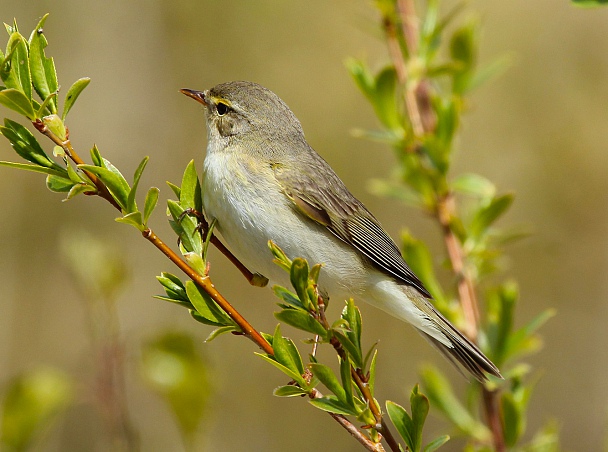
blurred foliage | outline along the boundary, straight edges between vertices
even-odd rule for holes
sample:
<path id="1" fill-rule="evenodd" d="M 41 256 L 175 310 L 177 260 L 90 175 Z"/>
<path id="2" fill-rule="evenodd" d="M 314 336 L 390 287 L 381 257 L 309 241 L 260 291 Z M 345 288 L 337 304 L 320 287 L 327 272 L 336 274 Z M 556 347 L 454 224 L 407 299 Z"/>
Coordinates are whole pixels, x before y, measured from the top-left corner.
<path id="1" fill-rule="evenodd" d="M 418 28 L 410 18 L 414 13 L 415 3 L 379 0 L 376 5 L 380 13 L 392 63 L 374 72 L 363 60 L 348 60 L 347 67 L 354 81 L 371 104 L 383 129 L 379 131 L 357 131 L 357 135 L 384 142 L 392 148 L 399 164 L 399 170 L 391 180 L 373 180 L 371 190 L 377 194 L 396 198 L 429 214 L 439 224 L 448 253 L 446 257 L 453 275 L 454 287 L 448 292 L 440 286 L 433 259 L 426 245 L 406 231 L 402 236 L 404 257 L 434 296 L 436 305 L 448 319 L 453 321 L 476 339 L 485 353 L 501 368 L 505 381 L 492 379 L 484 385 L 474 385 L 474 392 L 486 400 L 500 400 L 484 404 L 486 422 L 493 426 L 490 430 L 475 410 L 460 401 L 445 376 L 437 368 L 427 367 L 422 374 L 423 385 L 433 405 L 468 439 L 467 450 L 487 450 L 491 443 L 496 450 L 521 449 L 519 442 L 526 429 L 526 413 L 533 386 L 525 381 L 532 368 L 514 361 L 540 348 L 541 341 L 536 332 L 555 312 L 548 309 L 521 328 L 514 328 L 514 316 L 519 294 L 516 283 L 509 282 L 487 289 L 485 316 L 476 321 L 479 310 L 474 293 L 487 278 L 499 270 L 498 259 L 502 254 L 504 244 L 517 237 L 498 228 L 496 224 L 512 205 L 513 194 L 498 194 L 495 185 L 483 176 L 469 173 L 454 177 L 450 173 L 455 138 L 467 103 L 466 96 L 484 81 L 506 69 L 507 60 L 499 59 L 487 66 L 478 69 L 479 34 L 477 21 L 471 19 L 456 24 L 457 9 L 441 18 L 439 0 L 428 0 Z M 554 437 L 549 443 L 558 444 Z"/>
<path id="2" fill-rule="evenodd" d="M 210 392 L 207 366 L 204 358 L 190 335 L 177 332 L 166 332 L 148 341 L 142 348 L 141 371 L 149 387 L 167 403 L 176 419 L 182 435 L 187 450 L 193 450 L 197 431 L 205 413 Z"/>
<path id="3" fill-rule="evenodd" d="M 350 60 L 346 65 L 357 86 L 369 101 L 383 129 L 376 131 L 357 131 L 358 135 L 386 143 L 393 149 L 400 169 L 392 179 L 372 181 L 373 192 L 399 199 L 436 218 L 444 233 L 455 238 L 464 259 L 463 274 L 450 263 L 455 285 L 466 276 L 478 290 L 498 269 L 503 246 L 513 235 L 495 226 L 513 203 L 513 194 L 499 194 L 495 184 L 482 176 L 470 173 L 455 177 L 450 174 L 455 140 L 470 91 L 505 68 L 509 61 L 503 58 L 478 68 L 479 33 L 477 21 L 456 22 L 457 10 L 442 17 L 439 0 L 429 0 L 419 22 L 415 46 L 397 31 L 406 25 L 398 8 L 407 2 L 376 0 L 389 44 L 393 43 L 393 62 L 374 72 L 363 60 Z M 46 174 L 49 190 L 66 193 L 66 200 L 81 194 L 97 194 L 113 202 L 123 213 L 117 220 L 145 232 L 150 216 L 158 201 L 159 189 L 149 188 L 141 211 L 136 202 L 137 188 L 148 158 L 141 160 L 130 185 L 120 171 L 93 146 L 90 153 L 92 164 L 78 163 L 67 139 L 66 118 L 90 79 L 78 79 L 67 91 L 61 111 L 57 92 L 59 85 L 53 59 L 45 56 L 44 16 L 27 40 L 19 31 L 16 22 L 6 26 L 9 37 L 5 52 L 0 51 L 0 104 L 25 118 L 56 144 L 51 158 L 25 126 L 6 118 L 0 132 L 27 163 L 4 162 L 0 165 Z M 325 317 L 325 306 L 315 290 L 320 268 L 296 257 L 292 260 L 271 244 L 276 263 L 289 272 L 293 288 L 274 287 L 281 310 L 275 314 L 279 321 L 311 334 L 313 347 L 321 343 L 331 344 L 338 356 L 336 371 L 309 353 L 307 362 L 293 340 L 282 336 L 280 327 L 265 336 L 275 354 L 258 354 L 288 377 L 291 381 L 275 390 L 275 395 L 285 397 L 307 395 L 313 406 L 337 415 L 351 416 L 366 427 L 364 435 L 373 443 L 386 436 L 380 405 L 375 398 L 376 348 L 364 349 L 361 341 L 362 319 L 353 301 L 347 301 L 339 319 L 329 322 Z M 559 450 L 557 427 L 550 423 L 523 446 L 520 441 L 526 430 L 526 414 L 533 387 L 529 380 L 531 367 L 517 360 L 541 347 L 537 329 L 554 314 L 546 310 L 520 328 L 515 327 L 514 313 L 520 296 L 515 283 L 508 282 L 488 287 L 484 297 L 485 313 L 477 330 L 480 347 L 503 368 L 504 382 L 492 380 L 485 387 L 474 385 L 473 392 L 499 394 L 503 444 L 513 450 Z M 191 338 L 171 332 L 148 343 L 142 351 L 142 370 L 153 388 L 166 400 L 176 416 L 186 443 L 191 442 L 207 404 L 206 368 Z M 384 406 L 407 449 L 433 451 L 448 439 L 444 434 L 422 448 L 422 432 L 430 404 L 443 413 L 459 434 L 469 439 L 466 450 L 489 450 L 492 434 L 474 408 L 462 402 L 440 370 L 428 366 L 421 374 L 425 395 L 415 385 L 410 398 L 410 411 L 389 400 Z M 44 371 L 32 376 L 21 376 L 8 386 L 3 405 L 2 440 L 6 447 L 21 451 L 31 443 L 36 432 L 62 408 L 69 398 L 69 383 L 56 373 Z M 192 162 L 186 169 L 180 187 L 170 184 L 178 200 L 168 202 L 170 222 L 179 239 L 179 249 L 190 267 L 200 275 L 207 276 L 207 250 L 214 225 L 202 231 L 191 212 L 202 212 L 200 185 Z M 166 293 L 160 298 L 186 307 L 196 321 L 215 327 L 208 341 L 225 332 L 243 333 L 236 324 L 203 289 L 164 271 L 158 279 Z M 403 254 L 435 297 L 438 309 L 462 327 L 467 323 L 455 290 L 442 288 L 429 247 L 408 232 L 403 232 Z M 106 280 L 118 276 L 112 266 L 81 278 L 94 290 L 109 297 L 114 289 Z M 605 1 L 573 1 L 580 6 L 596 6 Z M 316 388 L 321 382 L 331 394 L 323 396 Z M 412 99 L 423 112 L 412 110 Z"/>
<path id="4" fill-rule="evenodd" d="M 39 368 L 12 378 L 6 385 L 3 391 L 2 410 L 2 416 L 0 426 L 0 442 L 3 451 L 24 451 L 33 446 L 43 433 L 60 413 L 66 409 L 72 398 L 73 384 L 70 378 L 61 371 L 51 368 Z"/>

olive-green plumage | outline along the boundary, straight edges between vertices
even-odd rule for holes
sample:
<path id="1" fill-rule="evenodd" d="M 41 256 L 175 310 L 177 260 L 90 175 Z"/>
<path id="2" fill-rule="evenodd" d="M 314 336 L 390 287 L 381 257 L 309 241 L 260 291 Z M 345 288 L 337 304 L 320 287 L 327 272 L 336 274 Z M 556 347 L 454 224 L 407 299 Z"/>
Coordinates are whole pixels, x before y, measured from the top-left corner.
<path id="1" fill-rule="evenodd" d="M 267 250 L 267 240 L 273 240 L 291 257 L 302 257 L 313 263 L 325 263 L 319 285 L 330 297 L 340 299 L 350 297 L 362 299 L 411 324 L 417 329 L 452 362 L 457 361 L 477 379 L 484 382 L 487 373 L 499 377 L 499 370 L 479 349 L 442 316 L 431 304 L 431 296 L 403 259 L 398 248 L 373 215 L 354 197 L 327 163 L 308 145 L 299 121 L 283 101 L 268 89 L 251 82 L 240 81 L 221 84 L 207 91 L 181 90 L 205 105 L 209 141 L 204 166 L 203 190 L 205 214 L 217 220 L 216 226 L 233 252 L 249 269 L 283 285 L 288 284 L 287 275 L 272 262 Z"/>

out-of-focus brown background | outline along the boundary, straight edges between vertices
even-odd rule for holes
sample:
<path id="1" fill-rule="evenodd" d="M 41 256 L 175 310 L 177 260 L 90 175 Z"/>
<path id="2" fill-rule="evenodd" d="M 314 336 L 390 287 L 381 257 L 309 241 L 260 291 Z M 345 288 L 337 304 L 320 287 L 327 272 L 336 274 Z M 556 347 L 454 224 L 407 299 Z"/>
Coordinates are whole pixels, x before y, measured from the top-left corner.
<path id="1" fill-rule="evenodd" d="M 29 32 L 44 13 L 51 13 L 45 29 L 64 90 L 80 76 L 93 78 L 68 121 L 75 147 L 84 155 L 94 142 L 116 166 L 131 174 L 144 154 L 152 157 L 141 185 L 161 187 L 161 200 L 171 196 L 164 180 L 178 182 L 188 161 L 194 157 L 200 169 L 206 142 L 201 108 L 177 92 L 182 87 L 204 89 L 226 80 L 245 79 L 258 82 L 278 93 L 300 118 L 310 143 L 329 161 L 353 192 L 375 213 L 394 237 L 405 224 L 438 251 L 442 250 L 436 226 L 413 210 L 367 193 L 366 180 L 386 175 L 394 164 L 389 149 L 350 137 L 353 127 L 377 127 L 372 111 L 350 80 L 342 62 L 349 56 L 365 57 L 376 68 L 387 60 L 376 26 L 377 15 L 368 1 L 156 1 L 104 2 L 62 0 L 33 2 L 0 0 L 0 20 L 10 23 L 15 16 L 23 33 Z M 559 313 L 542 331 L 547 347 L 529 359 L 538 381 L 529 409 L 528 437 L 552 417 L 560 424 L 563 447 L 572 450 L 600 450 L 608 433 L 608 329 L 608 176 L 608 9 L 582 10 L 553 0 L 481 1 L 469 1 L 467 10 L 477 12 L 483 24 L 481 61 L 512 51 L 516 62 L 505 75 L 476 91 L 463 125 L 455 171 L 476 171 L 496 182 L 500 190 L 516 192 L 516 204 L 502 224 L 523 224 L 535 231 L 532 237 L 510 248 L 507 273 L 521 284 L 522 300 L 517 314 L 519 325 L 546 307 L 553 306 Z M 141 433 L 142 451 L 182 450 L 177 428 L 163 402 L 142 385 L 136 365 L 141 341 L 166 327 L 192 332 L 202 341 L 210 329 L 192 321 L 185 311 L 150 297 L 162 291 L 153 277 L 164 270 L 176 272 L 166 259 L 130 228 L 113 222 L 116 212 L 101 200 L 82 197 L 62 204 L 62 196 L 48 192 L 40 176 L 0 168 L 0 384 L 13 375 L 43 362 L 66 370 L 87 389 L 91 376 L 90 340 L 83 303 L 59 257 L 59 239 L 66 231 L 84 229 L 123 249 L 132 269 L 132 283 L 118 301 L 120 321 L 127 344 L 128 398 L 132 420 Z M 254 346 L 243 339 L 227 336 L 203 347 L 213 372 L 213 396 L 201 431 L 200 450 L 358 450 L 358 445 L 326 415 L 298 399 L 277 399 L 270 392 L 286 379 L 253 354 Z M 407 326 L 368 306 L 362 306 L 367 344 L 380 340 L 378 397 L 405 403 L 421 362 L 437 362 L 460 388 L 465 382 Z M 252 288 L 214 250 L 211 273 L 218 287 L 260 330 L 271 331 L 275 324 L 271 291 Z M 53 428 L 40 450 L 101 450 L 100 416 L 82 399 Z M 161 237 L 171 237 L 161 205 L 151 222 Z M 0 160 L 15 159 L 5 139 L 0 141 Z M 428 434 L 444 432 L 447 426 L 435 416 Z M 307 425 L 296 438 L 294 425 Z M 456 441 L 445 450 L 458 450 Z"/>

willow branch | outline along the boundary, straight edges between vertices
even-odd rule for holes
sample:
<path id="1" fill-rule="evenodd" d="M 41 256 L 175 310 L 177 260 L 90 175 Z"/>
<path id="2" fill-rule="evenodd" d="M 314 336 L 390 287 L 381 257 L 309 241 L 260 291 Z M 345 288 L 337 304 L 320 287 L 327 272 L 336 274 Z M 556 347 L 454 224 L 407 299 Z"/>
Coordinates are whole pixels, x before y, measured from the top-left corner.
<path id="1" fill-rule="evenodd" d="M 453 271 L 457 278 L 458 293 L 465 320 L 465 333 L 472 341 L 477 342 L 479 323 L 478 304 L 474 279 L 465 266 L 465 254 L 461 244 L 453 229 L 452 219 L 455 215 L 455 208 L 452 193 L 443 194 L 437 193 L 436 208 L 434 214 L 441 227 L 444 242 Z M 436 127 L 436 119 L 431 105 L 430 84 L 428 80 L 422 79 L 416 84 L 411 83 L 408 78 L 405 56 L 400 48 L 396 25 L 391 17 L 385 17 L 383 21 L 388 43 L 388 49 L 400 83 L 405 87 L 405 102 L 414 135 L 418 139 L 428 133 L 432 133 Z M 413 0 L 398 0 L 396 5 L 402 32 L 410 58 L 415 57 L 418 49 L 418 21 Z M 505 451 L 504 433 L 502 429 L 497 391 L 491 391 L 482 385 L 484 411 L 492 434 L 495 449 L 499 452 Z"/>
<path id="2" fill-rule="evenodd" d="M 374 417 L 376 423 L 373 427 L 383 436 L 392 451 L 400 452 L 399 445 L 383 418 L 380 408 L 376 402 L 369 388 L 368 379 L 363 373 L 362 369 L 355 369 L 351 364 L 351 376 L 355 384 L 358 388 L 369 407 Z M 319 308 L 318 319 L 327 331 L 331 329 L 325 314 L 325 303 L 323 297 L 317 293 L 318 307 Z M 347 354 L 339 340 L 333 335 L 329 341 L 336 351 L 339 357 L 344 361 L 348 359 Z"/>
<path id="3" fill-rule="evenodd" d="M 214 300 L 242 330 L 242 334 L 255 343 L 267 354 L 274 355 L 274 351 L 272 347 L 250 323 L 216 290 L 214 285 L 208 276 L 203 276 L 196 272 L 169 247 L 148 227 L 142 233 L 143 237 L 147 239 Z M 353 424 L 340 414 L 328 413 L 331 417 L 370 452 L 386 452 L 381 444 L 373 442 L 368 438 Z M 69 139 L 62 140 L 50 131 L 47 126 L 40 121 L 32 123 L 37 130 L 63 149 L 67 156 L 78 165 L 85 163 L 74 150 Z M 250 272 L 214 235 L 211 241 L 242 273 L 253 285 L 265 285 L 264 278 L 257 274 Z M 118 210 L 122 210 L 105 185 L 98 177 L 88 171 L 83 170 L 87 176 L 95 186 L 97 190 L 95 194 L 106 200 Z M 317 398 L 323 396 L 314 388 L 310 398 Z"/>

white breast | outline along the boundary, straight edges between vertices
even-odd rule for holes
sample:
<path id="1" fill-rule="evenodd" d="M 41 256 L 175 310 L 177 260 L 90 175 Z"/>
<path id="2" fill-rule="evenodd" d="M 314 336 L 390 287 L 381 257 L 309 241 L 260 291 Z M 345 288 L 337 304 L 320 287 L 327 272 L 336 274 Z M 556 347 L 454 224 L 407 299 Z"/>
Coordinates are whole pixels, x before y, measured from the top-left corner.
<path id="1" fill-rule="evenodd" d="M 356 251 L 332 235 L 327 229 L 300 215 L 291 207 L 291 202 L 282 192 L 275 180 L 270 167 L 262 167 L 250 157 L 240 154 L 236 159 L 233 152 L 208 152 L 204 165 L 203 200 L 207 217 L 217 219 L 217 227 L 231 250 L 251 271 L 261 273 L 275 283 L 289 287 L 288 275 L 273 262 L 267 243 L 272 240 L 285 251 L 290 258 L 301 257 L 307 259 L 310 265 L 321 263 L 326 264 L 321 273 L 320 285 L 333 297 L 345 298 L 361 293 L 364 287 L 367 274 L 360 257 Z"/>

